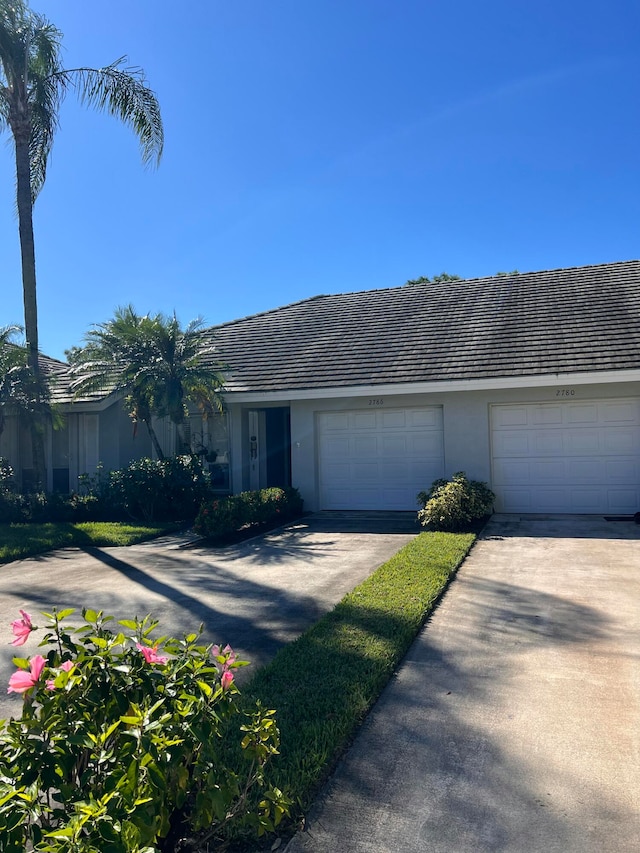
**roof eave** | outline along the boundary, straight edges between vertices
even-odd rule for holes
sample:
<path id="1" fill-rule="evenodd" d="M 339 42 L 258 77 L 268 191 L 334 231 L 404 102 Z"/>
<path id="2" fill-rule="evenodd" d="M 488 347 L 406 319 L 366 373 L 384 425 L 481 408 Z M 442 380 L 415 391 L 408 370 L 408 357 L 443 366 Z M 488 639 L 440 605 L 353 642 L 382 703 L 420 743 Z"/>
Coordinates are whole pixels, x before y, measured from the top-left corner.
<path id="1" fill-rule="evenodd" d="M 556 385 L 576 385 L 609 384 L 619 382 L 640 382 L 640 368 L 624 370 L 569 373 L 541 374 L 523 376 L 491 377 L 476 379 L 459 379 L 424 382 L 374 384 L 317 388 L 286 389 L 270 391 L 228 390 L 224 395 L 227 402 L 277 402 L 298 400 L 339 398 L 344 397 L 360 397 L 411 394 L 423 394 L 546 387 Z"/>

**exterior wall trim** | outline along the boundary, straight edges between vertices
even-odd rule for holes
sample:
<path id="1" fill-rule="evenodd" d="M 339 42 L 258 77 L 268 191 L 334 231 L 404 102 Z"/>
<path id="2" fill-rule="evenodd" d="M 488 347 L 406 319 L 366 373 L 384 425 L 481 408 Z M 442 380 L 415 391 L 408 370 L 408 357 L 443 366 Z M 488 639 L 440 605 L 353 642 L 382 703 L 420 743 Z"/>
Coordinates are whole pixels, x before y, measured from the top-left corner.
<path id="1" fill-rule="evenodd" d="M 518 377 L 497 377 L 478 379 L 412 383 L 390 383 L 370 385 L 346 386 L 266 392 L 251 391 L 228 391 L 223 395 L 231 402 L 289 402 L 295 400 L 323 399 L 349 397 L 378 397 L 382 395 L 423 394 L 527 388 L 536 388 L 554 385 L 587 385 L 626 382 L 640 382 L 640 369 L 619 371 L 600 371 L 577 373 L 540 374 Z"/>

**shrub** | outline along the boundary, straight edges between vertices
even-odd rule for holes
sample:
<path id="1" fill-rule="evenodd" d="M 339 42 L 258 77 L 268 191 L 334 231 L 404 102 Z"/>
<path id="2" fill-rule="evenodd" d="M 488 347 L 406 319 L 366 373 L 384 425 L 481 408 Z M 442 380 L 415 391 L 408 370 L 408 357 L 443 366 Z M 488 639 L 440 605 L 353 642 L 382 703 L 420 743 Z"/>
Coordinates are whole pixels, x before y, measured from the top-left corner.
<path id="1" fill-rule="evenodd" d="M 8 460 L 4 457 L 0 457 L 0 492 L 5 491 L 16 491 L 16 486 L 14 478 L 14 471 Z"/>
<path id="2" fill-rule="evenodd" d="M 272 487 L 258 491 L 250 491 L 227 497 L 208 500 L 203 503 L 195 521 L 194 529 L 201 535 L 213 538 L 228 536 L 247 526 L 258 526 L 280 521 L 284 522 L 302 514 L 303 501 L 297 489 Z"/>
<path id="3" fill-rule="evenodd" d="M 450 481 L 440 479 L 435 481 L 428 492 L 419 492 L 418 501 L 423 507 L 418 513 L 420 523 L 433 529 L 447 531 L 456 531 L 491 514 L 495 496 L 485 483 L 468 480 L 464 472 L 457 472 Z"/>
<path id="4" fill-rule="evenodd" d="M 156 624 L 149 618 L 115 623 L 101 612 L 82 610 L 84 623 L 75 629 L 67 624 L 73 609 L 45 615 L 44 655 L 13 659 L 18 669 L 11 677 L 8 690 L 25 695 L 22 716 L 0 726 L 0 846 L 3 851 L 33 850 L 54 853 L 168 853 L 182 848 L 186 837 L 203 844 L 229 825 L 252 826 L 260 834 L 273 829 L 288 810 L 288 802 L 277 788 L 265 789 L 257 807 L 249 806 L 248 791 L 264 786 L 264 766 L 278 750 L 279 736 L 273 712 L 256 703 L 239 712 L 233 671 L 243 664 L 229 647 L 201 645 L 199 631 L 179 639 L 151 640 Z M 23 612 L 13 624 L 14 645 L 23 645 L 33 629 L 30 616 Z M 227 738 L 233 731 L 242 759 L 233 767 Z"/>
<path id="5" fill-rule="evenodd" d="M 191 519 L 195 517 L 201 504 L 211 493 L 209 476 L 204 470 L 200 461 L 195 456 L 180 456 L 162 460 L 143 459 L 132 462 L 127 468 L 110 473 L 107 496 L 114 509 L 123 511 L 132 518 L 146 521 Z"/>
<path id="6" fill-rule="evenodd" d="M 47 520 L 47 496 L 41 492 L 35 492 L 23 494 L 8 490 L 0 493 L 0 522 L 5 523 L 37 521 Z"/>

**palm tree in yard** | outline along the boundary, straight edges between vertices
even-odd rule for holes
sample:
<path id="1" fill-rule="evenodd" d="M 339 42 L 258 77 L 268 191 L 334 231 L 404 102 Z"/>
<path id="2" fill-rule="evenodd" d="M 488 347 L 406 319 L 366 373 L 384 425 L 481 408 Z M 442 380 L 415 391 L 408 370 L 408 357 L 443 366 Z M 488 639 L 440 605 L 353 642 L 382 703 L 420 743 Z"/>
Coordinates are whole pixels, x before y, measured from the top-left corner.
<path id="1" fill-rule="evenodd" d="M 22 331 L 21 327 L 14 325 L 0 328 L 0 437 L 4 431 L 8 411 L 17 416 L 20 424 L 31 430 L 43 430 L 48 421 L 56 428 L 60 427 L 63 421 L 59 413 L 51 406 L 48 385 L 45 381 L 41 383 L 39 389 L 34 388 L 36 381 L 28 363 L 28 353 L 24 343 L 16 343 L 16 338 Z"/>
<path id="2" fill-rule="evenodd" d="M 15 374 L 26 364 L 24 349 L 15 344 L 15 338 L 22 330 L 16 324 L 0 328 L 0 437 L 3 433 L 6 423 L 6 412 L 8 407 L 12 405 L 12 393 Z"/>
<path id="3" fill-rule="evenodd" d="M 71 89 L 77 93 L 83 103 L 111 113 L 133 128 L 140 141 L 143 162 L 159 161 L 163 145 L 163 130 L 158 103 L 154 93 L 147 87 L 142 70 L 123 67 L 124 59 L 99 69 L 85 67 L 70 69 L 63 69 L 60 55 L 62 35 L 46 18 L 31 11 L 24 0 L 0 0 L 0 130 L 9 129 L 15 145 L 17 207 L 21 253 L 25 330 L 29 366 L 34 378 L 35 403 L 39 405 L 42 385 L 38 357 L 38 330 L 35 257 L 33 223 L 33 204 L 45 181 L 47 162 L 57 127 L 59 110 L 66 92 Z M 32 440 L 37 479 L 44 485 L 45 471 L 43 430 L 33 428 Z"/>
<path id="4" fill-rule="evenodd" d="M 183 329 L 175 315 L 168 317 L 162 314 L 140 316 L 131 305 L 117 309 L 112 320 L 92 328 L 85 337 L 85 346 L 68 353 L 71 366 L 72 384 L 76 394 L 98 391 L 110 391 L 123 394 L 128 414 L 135 423 L 142 421 L 146 426 L 158 458 L 162 459 L 165 455 L 153 427 L 153 417 L 167 417 L 176 425 L 182 451 L 189 452 L 189 444 L 184 428 L 188 415 L 187 402 L 195 405 L 206 419 L 223 408 L 223 379 L 213 344 L 201 334 L 202 321 L 194 320 Z"/>

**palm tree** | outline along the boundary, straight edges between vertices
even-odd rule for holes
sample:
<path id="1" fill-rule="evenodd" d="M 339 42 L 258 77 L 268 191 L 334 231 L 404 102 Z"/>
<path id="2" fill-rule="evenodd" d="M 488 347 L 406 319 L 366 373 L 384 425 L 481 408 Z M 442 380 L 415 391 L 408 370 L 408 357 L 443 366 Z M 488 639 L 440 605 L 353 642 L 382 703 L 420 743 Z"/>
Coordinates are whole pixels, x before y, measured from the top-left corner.
<path id="1" fill-rule="evenodd" d="M 22 367 L 26 362 L 24 349 L 15 344 L 14 339 L 23 329 L 15 324 L 0 328 L 0 437 L 3 433 L 6 423 L 6 412 L 12 401 L 12 389 L 16 370 Z"/>
<path id="2" fill-rule="evenodd" d="M 44 375 L 40 377 L 36 388 L 36 379 L 29 365 L 27 348 L 24 344 L 15 342 L 16 337 L 23 329 L 16 325 L 0 328 L 0 437 L 6 425 L 6 416 L 8 411 L 17 416 L 20 424 L 30 431 L 38 431 L 43 439 L 46 424 L 50 423 L 55 429 L 63 427 L 64 419 L 50 401 L 49 383 Z M 31 484 L 36 490 L 40 484 L 36 481 Z"/>
<path id="3" fill-rule="evenodd" d="M 16 165 L 16 192 L 21 252 L 25 331 L 29 365 L 34 377 L 34 391 L 39 396 L 38 331 L 35 255 L 33 225 L 33 204 L 45 181 L 48 158 L 58 124 L 59 107 L 68 89 L 75 89 L 83 103 L 111 113 L 130 125 L 140 140 L 143 162 L 159 161 L 163 145 L 163 130 L 157 98 L 146 84 L 142 70 L 123 67 L 126 57 L 100 69 L 89 68 L 63 69 L 60 55 L 62 35 L 46 18 L 31 11 L 24 0 L 0 0 L 0 130 L 9 128 L 14 140 Z M 41 429 L 33 429 L 32 438 L 37 476 L 43 484 L 45 478 L 44 441 Z"/>
<path id="4" fill-rule="evenodd" d="M 71 365 L 72 385 L 77 395 L 98 390 L 123 394 L 127 411 L 134 423 L 144 422 L 158 458 L 162 459 L 165 455 L 153 427 L 152 418 L 167 417 L 176 425 L 183 453 L 190 449 L 183 427 L 188 416 L 187 402 L 195 405 L 205 418 L 223 410 L 223 379 L 213 343 L 201 334 L 202 320 L 194 320 L 183 330 L 175 314 L 169 318 L 162 314 L 140 316 L 131 305 L 116 309 L 113 319 L 95 327 L 87 333 L 85 346 L 67 353 Z"/>

